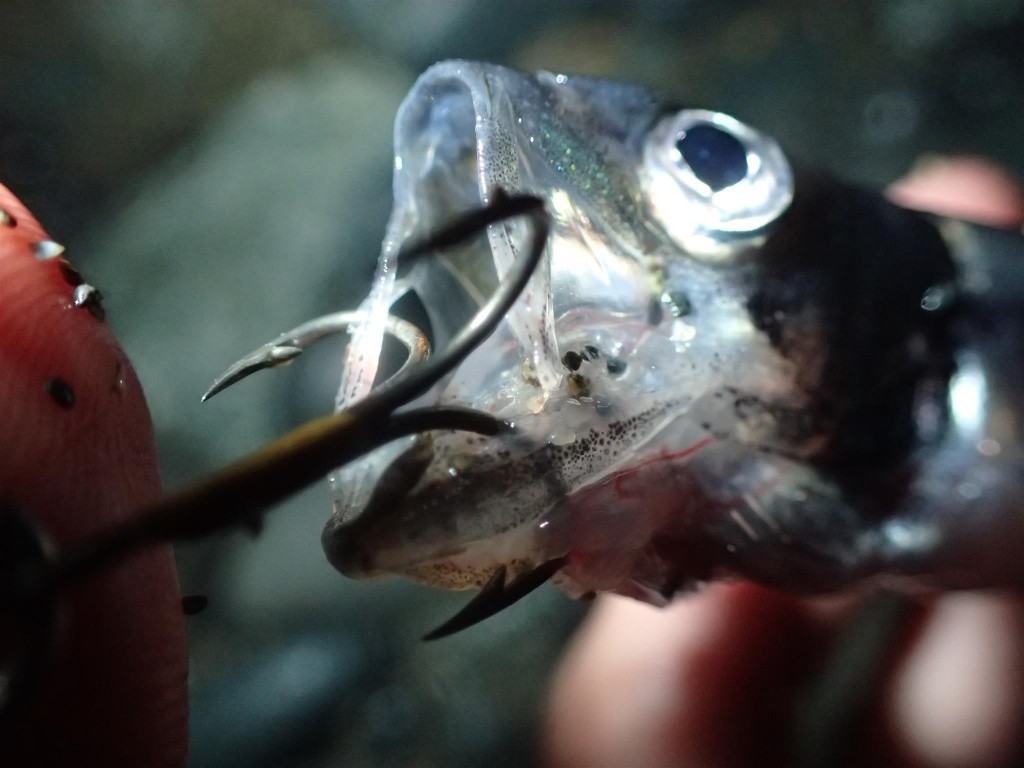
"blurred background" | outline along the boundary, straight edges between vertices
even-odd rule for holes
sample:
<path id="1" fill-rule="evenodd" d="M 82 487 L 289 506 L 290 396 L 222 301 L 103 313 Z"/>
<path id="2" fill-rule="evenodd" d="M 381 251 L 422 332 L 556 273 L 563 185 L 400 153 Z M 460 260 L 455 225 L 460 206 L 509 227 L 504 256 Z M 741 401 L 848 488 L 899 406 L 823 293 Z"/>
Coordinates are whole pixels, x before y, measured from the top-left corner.
<path id="1" fill-rule="evenodd" d="M 158 434 L 166 487 L 178 487 L 331 407 L 338 376 L 339 346 L 317 348 L 283 371 L 260 374 L 201 407 L 198 397 L 225 365 L 289 327 L 327 311 L 354 306 L 367 290 L 390 206 L 391 121 L 403 96 L 420 70 L 443 57 L 481 58 L 529 70 L 538 68 L 640 81 L 687 103 L 727 111 L 775 135 L 793 156 L 869 185 L 884 186 L 929 153 L 979 153 L 1024 173 L 1024 0 L 632 0 L 0 0 L 0 178 L 32 209 L 89 280 L 104 291 L 108 313 L 145 385 Z M 398 582 L 356 583 L 335 574 L 320 553 L 319 535 L 330 506 L 325 482 L 271 515 L 261 536 L 229 535 L 178 550 L 184 592 L 209 595 L 208 610 L 191 619 L 193 768 L 204 766 L 520 766 L 536 764 L 546 682 L 584 609 L 553 590 L 542 591 L 497 618 L 451 639 L 425 646 L 417 639 L 468 599 Z"/>

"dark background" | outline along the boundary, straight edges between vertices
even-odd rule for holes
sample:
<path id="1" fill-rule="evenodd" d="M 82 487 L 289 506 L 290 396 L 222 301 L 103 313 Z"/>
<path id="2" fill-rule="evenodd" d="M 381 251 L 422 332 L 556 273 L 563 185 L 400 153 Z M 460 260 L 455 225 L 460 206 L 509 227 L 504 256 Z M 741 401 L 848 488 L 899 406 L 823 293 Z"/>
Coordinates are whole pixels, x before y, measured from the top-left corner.
<path id="1" fill-rule="evenodd" d="M 884 186 L 929 153 L 971 153 L 992 157 L 1020 175 L 1024 168 L 1024 6 L 1020 0 L 799 0 L 758 3 L 741 0 L 394 0 L 0 0 L 0 179 L 25 201 L 107 300 L 108 312 L 145 385 L 157 427 L 166 487 L 177 487 L 330 407 L 338 373 L 338 347 L 318 349 L 285 371 L 263 374 L 201 407 L 197 397 L 224 365 L 286 328 L 319 314 L 355 304 L 366 291 L 390 205 L 390 132 L 393 113 L 419 70 L 442 57 L 482 58 L 523 68 L 598 75 L 645 82 L 688 104 L 723 109 L 775 135 L 794 156 L 869 185 Z M 275 512 L 261 537 L 227 536 L 179 551 L 184 591 L 210 595 L 208 611 L 191 619 L 194 766 L 520 766 L 534 763 L 546 681 L 583 609 L 551 589 L 456 639 L 423 646 L 416 639 L 466 600 L 401 582 L 362 584 L 335 575 L 320 554 L 319 531 L 330 507 L 324 483 Z"/>

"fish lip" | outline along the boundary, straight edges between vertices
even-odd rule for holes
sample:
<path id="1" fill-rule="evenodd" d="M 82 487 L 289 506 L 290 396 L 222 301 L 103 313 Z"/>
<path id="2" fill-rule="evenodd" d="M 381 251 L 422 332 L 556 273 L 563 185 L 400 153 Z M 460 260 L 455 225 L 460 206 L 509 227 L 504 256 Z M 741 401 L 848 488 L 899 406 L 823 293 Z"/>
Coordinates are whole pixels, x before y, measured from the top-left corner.
<path id="1" fill-rule="evenodd" d="M 374 529 L 379 529 L 388 512 L 400 507 L 409 496 L 435 458 L 435 453 L 430 435 L 421 433 L 414 437 L 411 445 L 388 464 L 375 481 L 366 505 L 351 518 L 338 509 L 329 519 L 322 532 L 322 545 L 329 560 L 341 573 L 355 578 L 373 575 L 378 571 L 374 566 L 373 546 L 368 545 Z"/>
<path id="2" fill-rule="evenodd" d="M 367 549 L 361 545 L 360 526 L 357 522 L 362 514 L 351 520 L 343 520 L 335 513 L 328 520 L 323 529 L 321 536 L 321 543 L 326 556 L 331 565 L 342 574 L 351 578 L 364 578 L 374 573 L 372 562 Z"/>

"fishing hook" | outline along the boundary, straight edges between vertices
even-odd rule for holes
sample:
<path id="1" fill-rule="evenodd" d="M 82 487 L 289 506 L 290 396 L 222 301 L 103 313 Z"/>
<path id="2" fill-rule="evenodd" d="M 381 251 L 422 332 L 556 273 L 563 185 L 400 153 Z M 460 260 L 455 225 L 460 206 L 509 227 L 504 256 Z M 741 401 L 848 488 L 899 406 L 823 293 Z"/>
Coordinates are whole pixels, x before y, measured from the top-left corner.
<path id="1" fill-rule="evenodd" d="M 11 643 L 0 651 L 0 730 L 10 727 L 43 670 L 61 586 L 88 576 L 138 549 L 163 543 L 194 540 L 237 525 L 258 529 L 262 516 L 281 501 L 324 477 L 328 472 L 400 437 L 435 430 L 452 430 L 494 435 L 512 430 L 508 424 L 484 413 L 465 408 L 437 406 L 394 412 L 423 394 L 455 368 L 496 329 L 522 292 L 544 256 L 550 225 L 542 199 L 528 195 L 511 196 L 498 189 L 489 205 L 467 213 L 400 251 L 399 258 L 407 261 L 460 245 L 499 221 L 523 217 L 532 225 L 528 246 L 487 301 L 439 354 L 431 357 L 425 334 L 409 322 L 389 315 L 385 330 L 405 346 L 409 357 L 400 369 L 363 399 L 334 414 L 310 421 L 255 452 L 179 491 L 171 493 L 128 520 L 62 552 L 53 552 L 46 537 L 21 510 L 0 508 L 0 624 Z M 203 396 L 204 400 L 258 370 L 287 363 L 320 337 L 337 332 L 360 320 L 359 313 L 337 313 L 303 324 L 271 341 L 228 368 Z"/>

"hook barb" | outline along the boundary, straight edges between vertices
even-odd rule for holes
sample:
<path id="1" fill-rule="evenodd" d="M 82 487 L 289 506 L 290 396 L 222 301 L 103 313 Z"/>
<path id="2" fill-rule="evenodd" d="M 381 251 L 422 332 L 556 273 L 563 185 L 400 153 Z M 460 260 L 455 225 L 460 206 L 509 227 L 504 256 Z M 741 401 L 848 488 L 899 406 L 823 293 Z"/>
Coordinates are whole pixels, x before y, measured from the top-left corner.
<path id="1" fill-rule="evenodd" d="M 510 582 L 506 583 L 507 570 L 505 564 L 499 567 L 480 591 L 457 613 L 448 620 L 422 637 L 422 641 L 431 641 L 447 637 L 477 624 L 514 604 L 550 580 L 568 561 L 567 556 L 561 556 L 547 561 L 520 575 Z"/>

